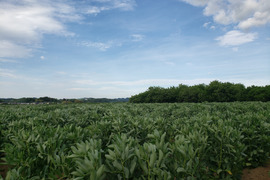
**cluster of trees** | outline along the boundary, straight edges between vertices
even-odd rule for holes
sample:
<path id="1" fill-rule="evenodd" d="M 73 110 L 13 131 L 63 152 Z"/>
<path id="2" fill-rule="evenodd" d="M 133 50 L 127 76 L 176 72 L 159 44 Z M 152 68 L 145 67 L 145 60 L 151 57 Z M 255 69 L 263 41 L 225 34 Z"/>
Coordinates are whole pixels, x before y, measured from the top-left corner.
<path id="1" fill-rule="evenodd" d="M 54 98 L 52 98 L 45 96 L 47 97 L 34 98 L 36 97 L 25 97 L 16 99 L 12 98 L 0 98 L 0 103 L 8 103 L 12 104 L 23 103 L 55 103 L 59 102 L 59 100 Z"/>
<path id="2" fill-rule="evenodd" d="M 45 96 L 47 97 L 34 98 L 36 97 L 26 97 L 17 99 L 11 98 L 0 98 L 0 103 L 5 104 L 22 104 L 26 103 L 29 104 L 36 103 L 34 104 L 47 103 L 66 103 L 64 104 L 71 103 L 102 103 L 121 102 L 128 102 L 129 100 L 129 98 L 119 98 L 115 99 L 101 98 L 90 98 L 72 99 L 58 99 L 49 97 Z"/>
<path id="3" fill-rule="evenodd" d="M 262 102 L 270 101 L 270 85 L 264 86 L 265 87 L 257 86 L 251 86 L 246 88 L 243 84 L 235 84 L 228 82 L 223 83 L 216 80 L 217 81 L 213 81 L 208 85 L 202 84 L 191 86 L 181 84 L 177 87 L 161 88 L 163 87 L 149 87 L 148 90 L 142 93 L 135 95 L 130 98 L 129 102 L 136 103 L 160 103 L 181 102 L 223 102 L 246 101 L 264 101 Z"/>

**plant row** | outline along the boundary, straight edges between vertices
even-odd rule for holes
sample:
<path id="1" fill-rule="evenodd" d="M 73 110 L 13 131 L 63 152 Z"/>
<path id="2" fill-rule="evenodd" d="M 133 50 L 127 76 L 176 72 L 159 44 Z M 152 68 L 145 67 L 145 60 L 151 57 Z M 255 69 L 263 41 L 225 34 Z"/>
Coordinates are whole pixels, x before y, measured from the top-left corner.
<path id="1" fill-rule="evenodd" d="M 270 103 L 247 102 L 245 103 L 213 103 L 191 104 L 88 104 L 50 105 L 0 106 L 1 148 L 5 163 L 11 168 L 4 179 L 118 179 L 240 179 L 244 167 L 256 167 L 263 164 L 269 157 L 270 147 Z"/>

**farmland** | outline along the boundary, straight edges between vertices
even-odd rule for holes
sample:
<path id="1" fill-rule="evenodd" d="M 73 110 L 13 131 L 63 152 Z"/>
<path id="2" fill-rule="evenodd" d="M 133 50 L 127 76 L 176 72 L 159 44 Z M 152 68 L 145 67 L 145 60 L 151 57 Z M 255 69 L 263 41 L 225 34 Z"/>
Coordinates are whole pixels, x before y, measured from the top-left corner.
<path id="1" fill-rule="evenodd" d="M 0 144 L 2 163 L 10 169 L 5 175 L 7 180 L 20 179 L 134 179 L 241 179 L 242 171 L 245 167 L 256 167 L 261 165 L 269 159 L 270 145 L 270 102 L 235 102 L 233 103 L 183 103 L 143 104 L 121 103 L 89 104 L 61 104 L 39 105 L 0 105 L 0 122 L 1 134 Z"/>

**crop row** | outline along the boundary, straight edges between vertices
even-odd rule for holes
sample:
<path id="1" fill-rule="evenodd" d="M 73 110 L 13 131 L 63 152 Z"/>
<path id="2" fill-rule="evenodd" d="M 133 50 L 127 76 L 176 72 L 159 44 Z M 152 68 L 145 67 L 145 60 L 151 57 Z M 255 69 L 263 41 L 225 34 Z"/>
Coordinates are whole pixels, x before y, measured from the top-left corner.
<path id="1" fill-rule="evenodd" d="M 58 105 L 24 105 L 0 106 L 1 150 L 3 159 L 10 169 L 6 176 L 6 180 L 19 179 L 158 179 L 240 179 L 242 170 L 246 166 L 256 167 L 262 164 L 269 158 L 270 146 L 270 103 L 247 102 L 243 103 L 161 104 L 132 104 L 128 103 L 118 104 L 80 104 Z"/>

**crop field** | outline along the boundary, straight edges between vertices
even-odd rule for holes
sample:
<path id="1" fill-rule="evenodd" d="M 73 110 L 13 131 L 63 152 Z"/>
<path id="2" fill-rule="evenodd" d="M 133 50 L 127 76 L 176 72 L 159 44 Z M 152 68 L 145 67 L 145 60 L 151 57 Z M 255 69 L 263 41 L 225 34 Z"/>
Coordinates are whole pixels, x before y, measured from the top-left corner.
<path id="1" fill-rule="evenodd" d="M 110 103 L 100 104 L 60 104 L 38 105 L 0 105 L 0 137 L 1 173 L 2 177 L 8 180 L 60 179 L 93 180 L 135 179 L 160 180 L 170 179 L 175 180 L 186 179 L 190 180 L 213 179 L 241 179 L 242 172 L 245 167 L 256 167 L 261 165 L 269 159 L 270 155 L 270 102 L 236 102 L 234 103 L 205 103 L 155 104 Z M 3 172 L 4 167 L 10 170 Z"/>

